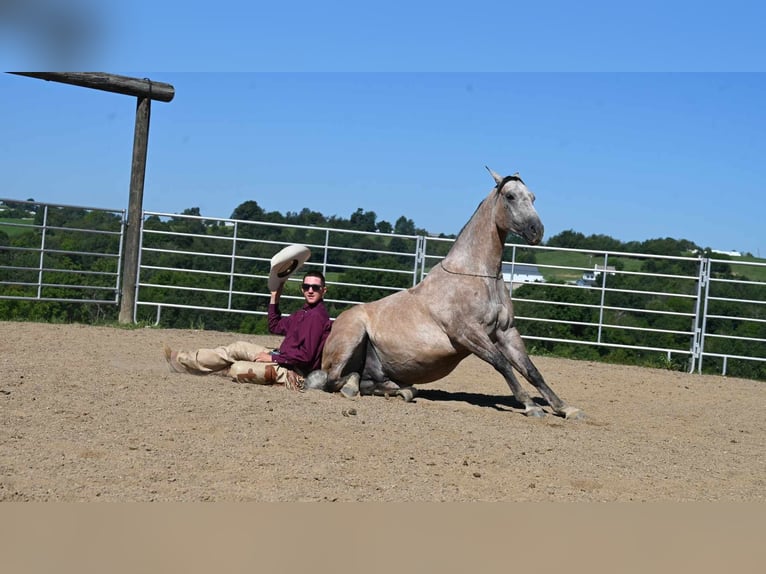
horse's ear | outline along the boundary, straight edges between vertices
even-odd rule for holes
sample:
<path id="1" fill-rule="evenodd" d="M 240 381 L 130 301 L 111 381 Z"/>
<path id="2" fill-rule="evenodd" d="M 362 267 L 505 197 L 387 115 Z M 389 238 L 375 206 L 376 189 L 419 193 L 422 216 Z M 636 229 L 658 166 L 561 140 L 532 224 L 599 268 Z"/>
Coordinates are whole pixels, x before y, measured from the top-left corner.
<path id="1" fill-rule="evenodd" d="M 492 170 L 487 166 L 484 167 L 489 171 L 495 181 L 496 184 L 499 184 L 502 180 L 503 178 Z"/>

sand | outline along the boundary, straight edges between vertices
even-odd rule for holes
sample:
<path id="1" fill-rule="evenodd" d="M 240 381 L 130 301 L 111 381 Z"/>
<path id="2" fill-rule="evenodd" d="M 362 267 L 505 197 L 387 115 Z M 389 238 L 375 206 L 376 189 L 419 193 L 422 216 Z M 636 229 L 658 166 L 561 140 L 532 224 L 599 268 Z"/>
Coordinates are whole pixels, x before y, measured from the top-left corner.
<path id="1" fill-rule="evenodd" d="M 362 397 L 352 400 L 319 391 L 299 393 L 276 387 L 237 384 L 218 376 L 200 377 L 169 372 L 162 356 L 162 342 L 185 349 L 225 344 L 244 337 L 235 333 L 0 322 L 0 501 L 10 501 L 554 501 L 763 501 L 766 494 L 766 385 L 758 381 L 544 357 L 532 357 L 550 385 L 567 402 L 582 409 L 587 418 L 572 422 L 553 415 L 538 420 L 525 417 L 499 374 L 475 357 L 467 358 L 450 376 L 425 386 L 411 404 L 396 398 Z M 269 345 L 279 342 L 276 337 L 246 337 Z"/>

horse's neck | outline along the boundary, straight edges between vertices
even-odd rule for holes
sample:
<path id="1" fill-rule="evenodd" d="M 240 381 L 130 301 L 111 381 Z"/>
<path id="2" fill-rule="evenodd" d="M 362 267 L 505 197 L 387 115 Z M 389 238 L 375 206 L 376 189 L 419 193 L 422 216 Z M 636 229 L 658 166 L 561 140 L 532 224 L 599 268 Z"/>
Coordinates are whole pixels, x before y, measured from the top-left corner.
<path id="1" fill-rule="evenodd" d="M 494 214 L 493 203 L 489 197 L 480 206 L 458 236 L 455 242 L 443 261 L 443 265 L 451 272 L 488 276 L 496 276 L 500 271 L 502 253 L 507 232 L 503 233 L 496 227 Z"/>

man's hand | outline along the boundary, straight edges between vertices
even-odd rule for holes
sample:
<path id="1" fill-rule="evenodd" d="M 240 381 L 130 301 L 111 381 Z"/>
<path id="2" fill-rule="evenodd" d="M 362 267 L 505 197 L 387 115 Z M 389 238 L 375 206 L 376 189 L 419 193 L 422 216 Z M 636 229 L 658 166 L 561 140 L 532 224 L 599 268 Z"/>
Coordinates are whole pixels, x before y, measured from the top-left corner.
<path id="1" fill-rule="evenodd" d="M 284 285 L 284 283 L 281 283 L 277 289 L 278 290 L 272 291 L 270 293 L 270 301 L 272 304 L 276 304 L 279 300 L 283 291 Z"/>

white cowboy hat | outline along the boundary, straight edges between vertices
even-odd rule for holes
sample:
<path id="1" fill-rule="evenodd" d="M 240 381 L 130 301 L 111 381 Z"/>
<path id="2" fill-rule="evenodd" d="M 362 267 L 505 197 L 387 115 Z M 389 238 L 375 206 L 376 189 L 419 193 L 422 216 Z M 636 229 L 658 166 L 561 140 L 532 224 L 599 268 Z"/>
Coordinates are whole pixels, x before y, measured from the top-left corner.
<path id="1" fill-rule="evenodd" d="M 270 273 L 268 281 L 268 287 L 270 291 L 274 291 L 278 289 L 280 285 L 287 281 L 290 275 L 300 268 L 310 256 L 310 251 L 308 247 L 298 244 L 292 244 L 284 248 L 272 257 Z"/>

